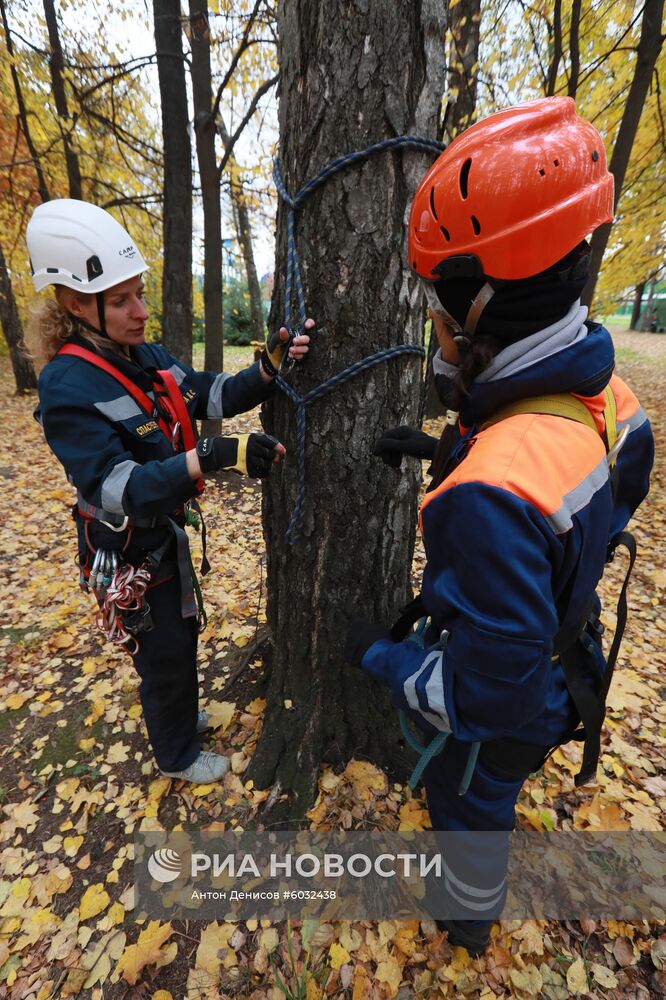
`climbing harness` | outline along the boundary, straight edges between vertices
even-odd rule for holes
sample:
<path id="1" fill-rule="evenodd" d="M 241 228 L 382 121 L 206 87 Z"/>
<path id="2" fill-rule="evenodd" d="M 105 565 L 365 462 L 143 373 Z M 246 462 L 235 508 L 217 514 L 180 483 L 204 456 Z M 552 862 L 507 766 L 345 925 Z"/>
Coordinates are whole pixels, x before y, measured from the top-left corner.
<path id="1" fill-rule="evenodd" d="M 605 561 L 612 561 L 619 546 L 626 548 L 629 554 L 629 562 L 618 601 L 615 633 L 606 661 L 606 670 L 599 678 L 595 649 L 604 630 L 597 613 L 599 598 L 592 594 L 579 621 L 572 627 L 561 629 L 554 638 L 553 661 L 560 660 L 568 690 L 580 719 L 580 725 L 562 743 L 571 739 L 584 743 L 580 769 L 574 779 L 576 788 L 595 779 L 600 751 L 601 732 L 606 712 L 606 702 L 628 616 L 627 591 L 637 552 L 635 539 L 629 532 L 621 531 L 610 540 Z M 600 433 L 591 412 L 580 398 L 567 393 L 521 399 L 502 408 L 480 426 L 481 431 L 511 416 L 519 414 L 546 414 L 563 417 L 583 424 Z M 424 640 L 430 619 L 419 595 L 404 608 L 390 632 L 394 643 L 408 639 L 421 645 L 426 653 L 444 648 L 449 633 L 444 629 L 436 645 L 426 646 Z M 604 390 L 605 431 L 601 435 L 605 445 L 611 483 L 618 454 L 627 437 L 627 427 L 618 436 L 616 400 L 610 385 Z M 409 745 L 421 755 L 409 781 L 410 788 L 415 788 L 429 762 L 442 751 L 450 732 L 438 732 L 428 745 L 418 742 L 409 730 L 407 713 L 400 711 L 400 720 L 403 733 Z M 503 765 L 520 773 L 526 747 L 515 741 L 499 739 L 492 742 L 495 750 L 501 753 Z M 464 795 L 469 787 L 482 744 L 471 743 L 465 770 L 459 788 L 459 794 Z M 545 748 L 545 758 L 556 748 Z"/>
<path id="2" fill-rule="evenodd" d="M 404 135 L 378 142 L 363 149 L 335 158 L 327 164 L 294 195 L 288 195 L 279 158 L 274 161 L 273 176 L 279 194 L 287 206 L 287 232 L 288 254 L 285 281 L 285 300 L 284 323 L 292 338 L 305 330 L 306 310 L 299 258 L 295 238 L 295 212 L 309 196 L 334 174 L 377 153 L 399 148 L 411 148 L 440 154 L 446 146 L 436 141 L 418 136 Z M 278 373 L 276 382 L 281 391 L 293 402 L 296 408 L 297 468 L 297 496 L 285 538 L 292 546 L 301 536 L 304 518 L 305 492 L 305 457 L 306 411 L 307 406 L 367 369 L 397 356 L 410 354 L 423 357 L 425 352 L 421 346 L 404 344 L 385 349 L 354 363 L 302 396 Z M 298 322 L 292 322 L 292 298 L 294 287 L 298 304 Z"/>
<path id="3" fill-rule="evenodd" d="M 88 582 L 95 593 L 101 608 L 100 627 L 109 640 L 130 646 L 133 632 L 148 630 L 143 578 L 146 573 L 155 573 L 173 537 L 176 545 L 176 565 L 181 585 L 181 612 L 184 618 L 197 617 L 200 632 L 206 627 L 207 620 L 200 587 L 192 562 L 187 534 L 177 519 L 201 532 L 203 553 L 201 568 L 202 575 L 208 572 L 210 566 L 206 557 L 206 528 L 197 500 L 190 500 L 179 512 L 150 518 L 131 518 L 94 506 L 78 492 L 76 514 L 85 520 L 85 536 L 89 551 L 95 553 L 93 565 L 97 564 L 94 584 L 90 582 L 87 565 L 81 566 L 81 582 L 86 590 Z M 57 353 L 77 357 L 104 371 L 121 384 L 145 413 L 154 421 L 176 452 L 193 449 L 196 443 L 195 430 L 180 389 L 171 371 L 155 371 L 153 378 L 153 400 L 114 365 L 93 351 L 79 345 L 67 343 Z M 116 556 L 116 565 L 92 546 L 88 529 L 90 520 L 97 521 L 112 531 L 120 534 L 127 529 L 128 535 L 123 551 L 127 548 L 134 528 L 152 528 L 163 525 L 170 531 L 167 541 L 158 551 L 149 554 L 145 562 L 135 570 Z M 197 495 L 203 493 L 204 485 L 202 478 L 196 482 Z M 103 593 L 98 593 L 96 587 L 98 580 L 103 585 Z M 113 578 L 106 584 L 102 583 L 109 575 Z"/>

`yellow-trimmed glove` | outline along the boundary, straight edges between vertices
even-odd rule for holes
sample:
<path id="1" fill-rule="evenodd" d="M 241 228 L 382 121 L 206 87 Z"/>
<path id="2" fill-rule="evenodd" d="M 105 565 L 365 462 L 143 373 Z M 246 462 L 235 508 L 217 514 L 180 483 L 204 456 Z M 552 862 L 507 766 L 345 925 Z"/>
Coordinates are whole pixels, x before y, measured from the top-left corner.
<path id="1" fill-rule="evenodd" d="M 240 435 L 203 438 L 197 442 L 196 450 L 201 470 L 204 474 L 219 470 L 230 470 L 254 478 L 261 478 L 268 475 L 276 455 L 275 448 L 278 442 L 273 436 L 253 433 Z"/>
<path id="2" fill-rule="evenodd" d="M 295 336 L 294 332 L 290 331 L 288 338 L 282 341 L 279 331 L 272 334 L 268 339 L 261 354 L 260 359 L 261 364 L 266 374 L 271 377 L 275 377 L 280 371 L 285 353 L 291 345 Z"/>

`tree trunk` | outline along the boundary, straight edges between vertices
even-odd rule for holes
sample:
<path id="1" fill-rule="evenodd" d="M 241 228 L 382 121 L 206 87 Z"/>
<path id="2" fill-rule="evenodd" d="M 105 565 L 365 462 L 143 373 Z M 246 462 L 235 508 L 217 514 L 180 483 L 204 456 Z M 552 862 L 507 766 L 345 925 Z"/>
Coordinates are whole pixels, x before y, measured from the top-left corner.
<path id="1" fill-rule="evenodd" d="M 450 142 L 458 133 L 472 123 L 476 112 L 481 11 L 480 0 L 460 0 L 450 8 L 450 30 L 452 41 L 449 56 L 449 92 L 451 96 L 447 104 L 445 119 L 445 134 Z"/>
<path id="2" fill-rule="evenodd" d="M 190 365 L 192 357 L 192 180 L 190 135 L 179 0 L 153 0 L 154 24 L 161 106 L 164 161 L 164 190 L 163 213 L 164 251 L 162 304 L 163 344 L 176 357 Z"/>
<path id="3" fill-rule="evenodd" d="M 655 279 L 650 279 L 648 282 L 648 290 L 647 299 L 640 326 L 640 332 L 649 332 L 651 327 L 654 305 L 653 307 L 656 283 Z"/>
<path id="4" fill-rule="evenodd" d="M 640 37 L 637 49 L 635 69 L 609 166 L 615 180 L 614 206 L 617 207 L 639 122 L 657 60 L 663 44 L 662 25 L 664 0 L 645 0 Z M 589 306 L 592 302 L 605 250 L 610 236 L 611 224 L 605 224 L 595 231 L 591 240 L 590 278 L 582 298 L 583 303 Z"/>
<path id="5" fill-rule="evenodd" d="M 635 287 L 635 294 L 630 323 L 630 330 L 635 331 L 639 330 L 639 323 L 642 303 L 642 299 L 645 287 L 645 282 L 642 282 Z"/>
<path id="6" fill-rule="evenodd" d="M 371 454 L 373 443 L 386 427 L 416 421 L 420 399 L 423 361 L 409 354 L 374 366 L 308 407 L 305 459 L 306 493 L 304 535 L 291 547 L 284 538 L 297 493 L 294 405 L 278 391 L 263 411 L 267 429 L 287 444 L 288 458 L 265 483 L 263 514 L 267 549 L 268 624 L 275 641 L 263 733 L 249 772 L 258 787 L 274 786 L 266 806 L 273 822 L 301 816 L 315 798 L 320 761 L 342 764 L 355 754 L 390 768 L 405 761 L 389 696 L 343 660 L 346 625 L 357 616 L 389 625 L 409 593 L 420 465 L 412 459 L 402 471 L 391 470 Z M 356 0 L 332 0 L 325 9 L 306 0 L 282 0 L 279 7 L 280 149 L 286 187 L 293 194 L 333 157 L 400 133 L 435 136 L 444 78 L 445 5 L 435 0 L 420 3 Z M 311 354 L 288 379 L 301 395 L 349 365 L 388 346 L 423 343 L 420 296 L 405 261 L 407 209 L 416 186 L 433 159 L 412 151 L 383 152 L 330 178 L 298 211 L 295 230 L 310 314 L 318 321 Z M 270 329 L 283 323 L 288 215 L 280 204 L 274 293 Z"/>
<path id="7" fill-rule="evenodd" d="M 37 380 L 32 360 L 26 346 L 22 327 L 3 250 L 0 245 L 0 322 L 8 346 L 18 394 L 22 394 L 28 390 L 37 388 Z"/>
<path id="8" fill-rule="evenodd" d="M 49 60 L 50 71 L 57 114 L 59 119 L 65 157 L 69 190 L 69 196 L 74 199 L 82 199 L 82 190 L 81 177 L 78 156 L 72 142 L 72 135 L 74 127 L 74 119 L 70 117 L 67 101 L 63 72 L 63 56 L 60 41 L 56 13 L 53 0 L 43 0 L 44 11 L 48 30 L 51 53 Z"/>
<path id="9" fill-rule="evenodd" d="M 251 224 L 244 193 L 241 182 L 231 181 L 231 196 L 235 226 L 244 261 L 250 299 L 251 324 L 253 340 L 263 342 L 265 338 L 263 309 L 259 281 L 254 257 Z"/>
<path id="10" fill-rule="evenodd" d="M 580 69 L 580 44 L 579 37 L 582 0 L 573 0 L 571 12 L 571 20 L 569 40 L 570 72 L 568 86 L 568 96 L 576 99 Z"/>
<path id="11" fill-rule="evenodd" d="M 212 93 L 209 22 L 207 0 L 190 0 L 190 13 L 192 60 L 191 68 L 196 144 L 202 195 L 204 223 L 204 278 L 205 370 L 223 371 L 222 258 L 222 232 L 220 198 L 220 188 L 215 149 L 216 128 L 212 113 Z"/>
<path id="12" fill-rule="evenodd" d="M 553 15 L 553 21 L 552 32 L 553 30 L 551 59 L 546 84 L 546 96 L 554 96 L 556 87 L 559 66 L 562 56 L 562 0 L 554 0 Z"/>
<path id="13" fill-rule="evenodd" d="M 42 202 L 50 201 L 50 194 L 40 162 L 39 155 L 33 142 L 31 133 L 28 123 L 28 115 L 17 70 L 14 49 L 6 13 L 6 8 L 4 0 L 0 0 L 0 11 L 2 18 L 8 54 L 10 58 L 10 70 L 16 98 L 19 119 L 24 138 L 34 165 L 37 178 L 39 195 Z"/>

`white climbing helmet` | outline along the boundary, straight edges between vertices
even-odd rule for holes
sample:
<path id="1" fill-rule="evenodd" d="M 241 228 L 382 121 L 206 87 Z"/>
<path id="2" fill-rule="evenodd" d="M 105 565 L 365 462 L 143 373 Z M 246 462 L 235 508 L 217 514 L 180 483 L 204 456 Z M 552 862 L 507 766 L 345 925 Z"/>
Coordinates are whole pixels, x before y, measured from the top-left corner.
<path id="1" fill-rule="evenodd" d="M 37 293 L 53 283 L 91 294 L 99 293 L 147 270 L 148 266 L 126 230 L 105 210 L 93 204 L 73 199 L 56 199 L 40 205 L 35 209 L 26 230 L 26 237 L 34 286 Z"/>

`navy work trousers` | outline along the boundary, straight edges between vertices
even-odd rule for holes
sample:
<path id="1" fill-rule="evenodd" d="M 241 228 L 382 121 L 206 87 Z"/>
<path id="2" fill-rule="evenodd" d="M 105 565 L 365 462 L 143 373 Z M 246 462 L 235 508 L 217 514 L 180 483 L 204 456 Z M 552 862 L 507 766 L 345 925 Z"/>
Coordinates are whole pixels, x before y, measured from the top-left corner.
<path id="1" fill-rule="evenodd" d="M 149 738 L 158 766 L 164 771 L 180 771 L 189 766 L 200 753 L 200 741 L 196 731 L 198 708 L 198 682 L 196 662 L 198 635 L 196 618 L 183 619 L 181 615 L 179 579 L 177 575 L 149 588 L 146 594 L 154 625 L 152 630 L 138 634 L 139 650 L 133 657 L 134 664 L 140 676 L 140 698 Z"/>
<path id="2" fill-rule="evenodd" d="M 448 862 L 444 846 L 444 884 L 438 888 L 438 907 L 445 903 L 450 918 L 476 923 L 490 923 L 500 916 L 506 899 L 506 874 L 508 861 L 509 833 L 515 827 L 515 805 L 524 780 L 541 766 L 550 748 L 525 745 L 524 754 L 519 756 L 517 765 L 509 769 L 493 764 L 492 744 L 486 744 L 479 757 L 468 789 L 464 795 L 459 794 L 460 783 L 464 773 L 470 746 L 450 736 L 441 752 L 430 761 L 424 773 L 429 813 L 434 831 L 459 832 L 460 836 L 449 839 L 450 856 Z M 443 845 L 447 845 L 447 838 L 442 838 Z"/>

